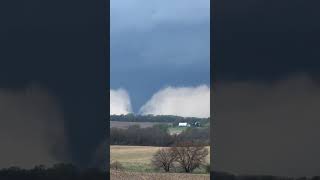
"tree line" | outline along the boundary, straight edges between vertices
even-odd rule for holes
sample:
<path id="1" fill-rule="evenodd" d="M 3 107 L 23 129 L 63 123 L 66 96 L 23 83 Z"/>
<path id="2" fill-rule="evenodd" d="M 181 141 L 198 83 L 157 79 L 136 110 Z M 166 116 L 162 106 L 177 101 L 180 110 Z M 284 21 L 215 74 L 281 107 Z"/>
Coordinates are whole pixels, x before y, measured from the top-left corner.
<path id="1" fill-rule="evenodd" d="M 155 146 L 168 147 L 173 145 L 179 143 L 192 140 L 194 142 L 200 142 L 206 145 L 210 145 L 210 132 L 209 128 L 189 128 L 179 134 L 170 135 L 168 130 L 169 126 L 168 125 L 158 124 L 160 125 L 155 125 L 151 127 L 142 128 L 138 125 L 129 126 L 127 129 L 115 128 L 110 128 L 110 145 L 130 145 L 151 146 Z"/>
<path id="2" fill-rule="evenodd" d="M 190 124 L 195 124 L 193 123 L 198 122 L 202 125 L 207 127 L 210 122 L 210 118 L 203 118 L 189 117 L 185 117 L 169 115 L 137 115 L 130 113 L 132 114 L 122 115 L 110 115 L 110 121 L 114 121 L 133 122 L 160 122 L 171 123 L 175 126 L 177 126 L 179 122 L 186 122 Z"/>
<path id="3" fill-rule="evenodd" d="M 150 127 L 142 128 L 141 129 L 139 125 L 131 125 L 133 126 L 129 126 L 127 129 L 115 128 L 111 128 L 110 131 L 110 145 L 132 145 L 151 146 L 168 146 L 174 142 L 174 138 L 168 134 L 166 130 L 156 126 Z"/>

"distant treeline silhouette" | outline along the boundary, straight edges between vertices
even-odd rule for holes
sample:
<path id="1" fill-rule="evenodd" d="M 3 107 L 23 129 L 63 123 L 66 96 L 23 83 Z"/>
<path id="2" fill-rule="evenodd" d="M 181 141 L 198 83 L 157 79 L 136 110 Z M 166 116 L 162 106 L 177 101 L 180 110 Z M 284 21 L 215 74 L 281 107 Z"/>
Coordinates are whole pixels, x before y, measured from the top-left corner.
<path id="1" fill-rule="evenodd" d="M 306 177 L 295 177 L 297 178 L 291 177 L 283 177 L 268 175 L 234 175 L 229 173 L 221 172 L 212 172 L 211 175 L 211 179 L 216 180 L 320 180 L 320 176 Z"/>
<path id="2" fill-rule="evenodd" d="M 198 122 L 202 125 L 206 125 L 210 122 L 210 118 L 203 118 L 189 117 L 185 117 L 169 115 L 142 115 L 129 114 L 125 115 L 110 115 L 110 121 L 115 121 L 134 122 L 160 122 L 173 123 L 173 125 L 178 125 L 179 122 L 186 122 L 190 124 L 195 124 L 193 123 Z"/>
<path id="3" fill-rule="evenodd" d="M 152 127 L 142 128 L 138 125 L 129 126 L 128 129 L 114 128 L 110 128 L 110 145 L 130 145 L 153 146 L 162 146 L 166 147 L 174 145 L 174 144 L 192 140 L 194 142 L 200 142 L 208 146 L 210 142 L 209 140 L 210 132 L 209 128 L 189 128 L 181 133 L 177 135 L 170 135 L 168 131 L 168 125 L 159 124 Z"/>
<path id="4" fill-rule="evenodd" d="M 0 169 L 0 179 L 3 180 L 96 180 L 107 179 L 107 174 L 106 170 L 105 172 L 99 169 L 93 169 L 95 168 L 90 169 L 80 170 L 73 165 L 71 164 L 66 164 L 62 163 L 60 164 L 56 164 L 49 168 L 44 167 L 46 166 L 40 165 L 33 167 L 35 168 L 29 169 L 22 169 L 18 167 L 13 167 Z"/>

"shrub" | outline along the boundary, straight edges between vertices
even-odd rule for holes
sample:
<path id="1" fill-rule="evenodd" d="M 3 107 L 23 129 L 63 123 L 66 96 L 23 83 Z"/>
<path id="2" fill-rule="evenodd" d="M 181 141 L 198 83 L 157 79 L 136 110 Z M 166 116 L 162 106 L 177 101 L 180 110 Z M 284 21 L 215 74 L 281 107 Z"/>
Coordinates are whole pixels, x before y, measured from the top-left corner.
<path id="1" fill-rule="evenodd" d="M 173 164 L 176 158 L 176 154 L 174 153 L 173 152 L 171 148 L 160 148 L 153 156 L 152 161 L 152 165 L 157 168 L 162 168 L 165 172 L 169 172 L 171 167 L 173 167 Z"/>
<path id="2" fill-rule="evenodd" d="M 110 165 L 110 169 L 119 170 L 123 170 L 124 169 L 122 164 L 118 161 L 114 161 L 116 162 L 112 162 Z"/>
<path id="3" fill-rule="evenodd" d="M 176 160 L 184 170 L 185 172 L 189 173 L 193 172 L 193 170 L 205 164 L 205 159 L 208 154 L 209 154 L 208 149 L 206 149 L 204 145 L 191 142 L 183 142 L 171 148 L 172 149 L 172 153 L 176 156 Z"/>

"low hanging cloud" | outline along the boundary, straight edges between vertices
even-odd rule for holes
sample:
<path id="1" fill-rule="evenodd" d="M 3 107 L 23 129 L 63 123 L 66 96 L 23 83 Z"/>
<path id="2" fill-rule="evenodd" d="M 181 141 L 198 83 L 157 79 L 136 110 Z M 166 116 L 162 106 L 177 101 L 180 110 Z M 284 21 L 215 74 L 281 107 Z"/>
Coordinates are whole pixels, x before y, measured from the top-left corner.
<path id="1" fill-rule="evenodd" d="M 132 111 L 130 98 L 129 95 L 126 90 L 122 89 L 117 89 L 119 90 L 110 90 L 110 114 L 112 115 L 116 115 L 127 114 L 131 112 Z"/>
<path id="2" fill-rule="evenodd" d="M 1 144 L 0 153 L 0 168 L 6 168 L 12 166 L 18 166 L 24 168 L 30 168 L 42 164 L 47 166 L 64 161 L 68 161 L 68 154 L 64 123 L 64 116 L 60 104 L 54 96 L 45 88 L 33 84 L 25 89 L 14 90 L 10 89 L 0 89 L 0 140 Z"/>
<path id="3" fill-rule="evenodd" d="M 146 104 L 141 107 L 140 112 L 142 114 L 167 115 L 176 115 L 186 117 L 196 117 L 205 118 L 210 117 L 210 89 L 207 85 L 202 85 L 197 87 L 168 87 L 161 90 L 154 94 L 150 100 Z"/>

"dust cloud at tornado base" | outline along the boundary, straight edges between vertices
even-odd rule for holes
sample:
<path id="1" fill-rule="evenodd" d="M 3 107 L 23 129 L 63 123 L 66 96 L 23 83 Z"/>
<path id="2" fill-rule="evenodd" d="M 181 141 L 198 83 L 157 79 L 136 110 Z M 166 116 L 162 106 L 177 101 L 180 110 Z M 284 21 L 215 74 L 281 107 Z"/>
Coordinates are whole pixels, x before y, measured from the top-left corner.
<path id="1" fill-rule="evenodd" d="M 266 84 L 254 82 L 222 82 L 217 85 L 213 100 L 214 121 L 211 129 L 213 138 L 214 157 L 212 158 L 213 170 L 218 171 L 224 171 L 239 174 L 265 174 L 283 176 L 310 176 L 319 175 L 319 167 L 320 157 L 318 152 L 320 151 L 320 144 L 318 141 L 320 137 L 319 126 L 320 128 L 320 90 L 319 85 L 306 75 L 296 75 L 288 78 L 284 78 L 271 84 Z"/>
<path id="2" fill-rule="evenodd" d="M 11 89 L 0 89 L 0 140 L 1 144 L 0 153 L 0 168 L 5 168 L 13 166 L 17 166 L 23 168 L 32 168 L 37 165 L 44 164 L 42 165 L 50 166 L 56 163 L 69 161 L 67 142 L 65 135 L 64 121 L 63 112 L 57 99 L 54 95 L 50 94 L 49 90 L 34 84 L 22 89 L 15 90 Z"/>

